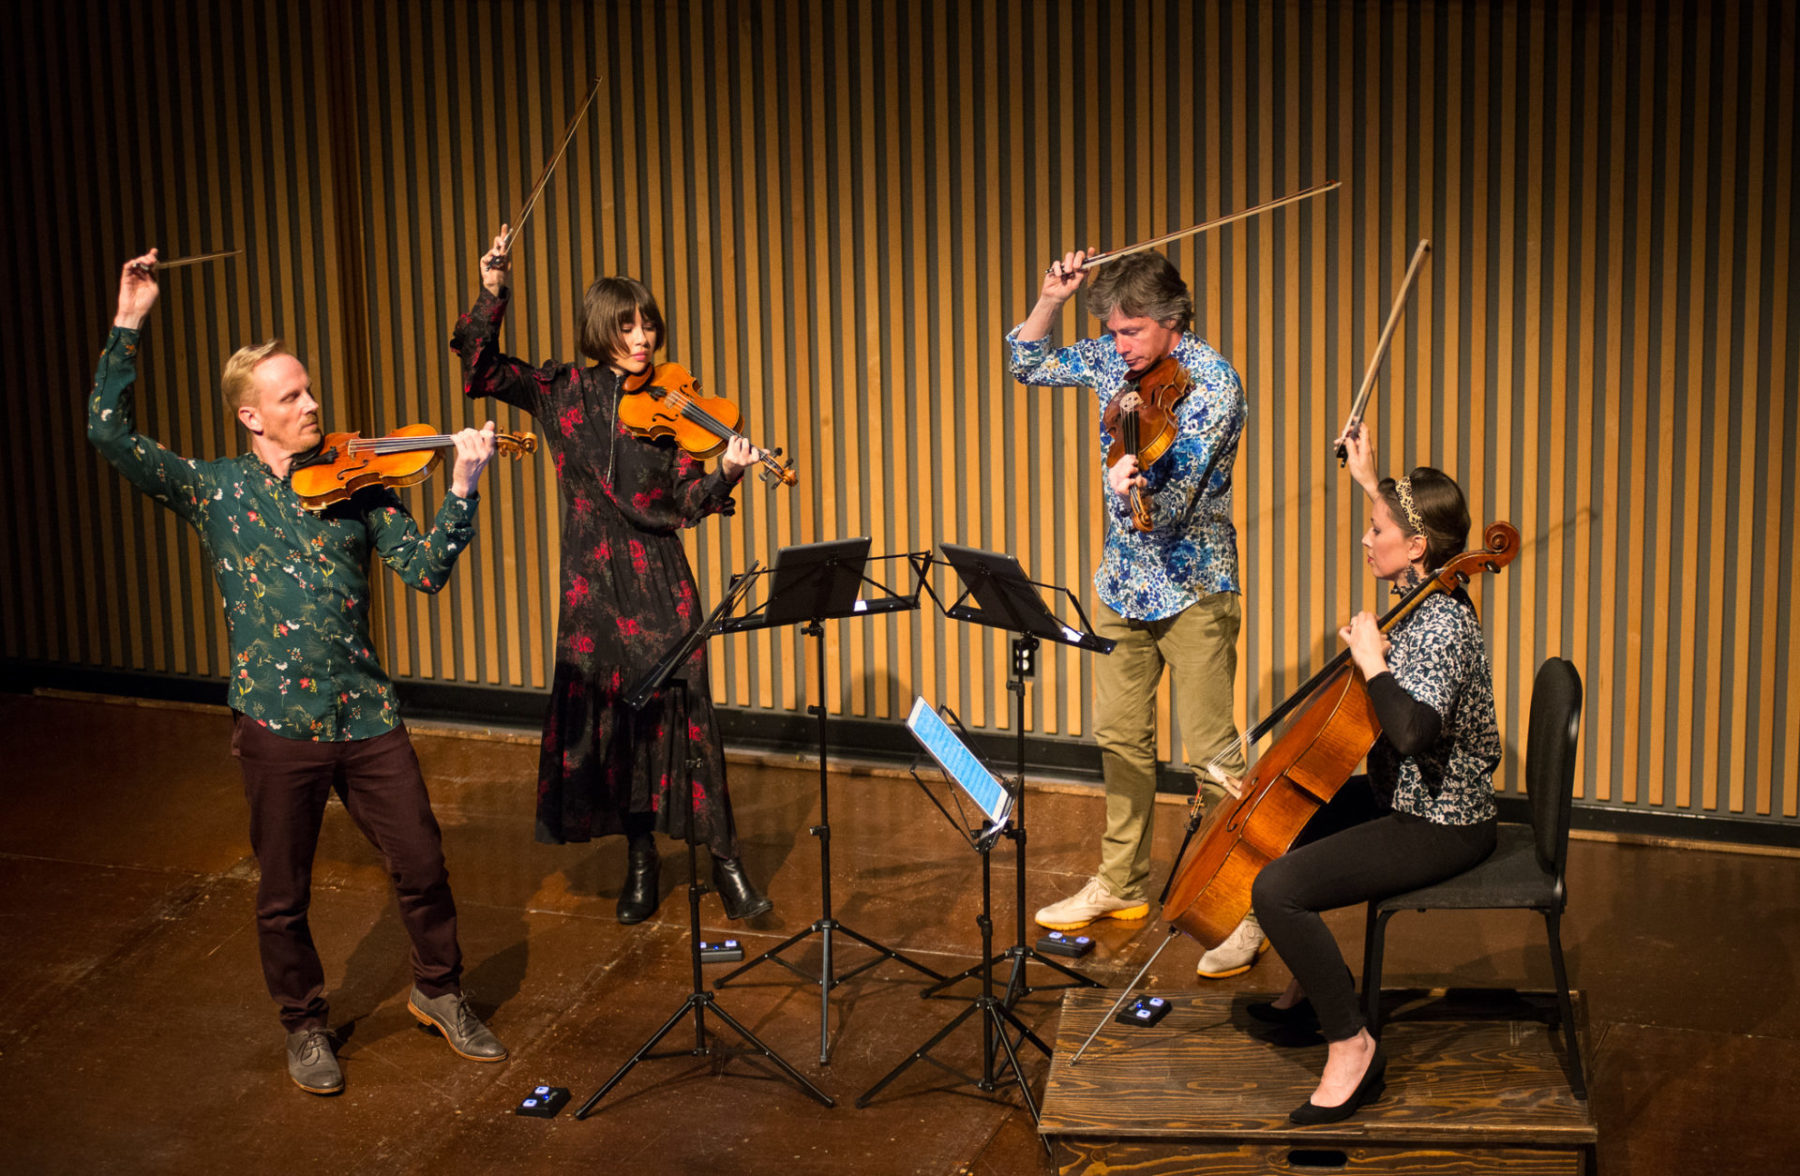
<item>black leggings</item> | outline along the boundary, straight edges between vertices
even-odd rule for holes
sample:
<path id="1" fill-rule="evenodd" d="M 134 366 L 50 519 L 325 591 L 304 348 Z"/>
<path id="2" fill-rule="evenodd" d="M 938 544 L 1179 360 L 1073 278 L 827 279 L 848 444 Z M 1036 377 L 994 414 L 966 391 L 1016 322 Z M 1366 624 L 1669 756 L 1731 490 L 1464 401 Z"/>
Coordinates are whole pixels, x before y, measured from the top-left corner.
<path id="1" fill-rule="evenodd" d="M 1252 905 L 1266 935 L 1309 997 L 1328 1042 L 1355 1037 L 1366 1024 L 1353 979 L 1320 912 L 1393 895 L 1451 877 L 1481 862 L 1495 848 L 1495 821 L 1459 826 L 1436 824 L 1419 817 L 1385 809 L 1376 800 L 1366 775 L 1352 778 L 1306 828 L 1290 850 L 1263 869 L 1253 885 Z"/>

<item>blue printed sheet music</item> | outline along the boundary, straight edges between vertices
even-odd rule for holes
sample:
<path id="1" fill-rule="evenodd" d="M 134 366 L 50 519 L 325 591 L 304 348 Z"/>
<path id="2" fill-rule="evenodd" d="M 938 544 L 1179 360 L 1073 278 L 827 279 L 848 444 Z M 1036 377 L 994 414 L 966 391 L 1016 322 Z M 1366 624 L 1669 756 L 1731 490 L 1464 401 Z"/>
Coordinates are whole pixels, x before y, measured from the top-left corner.
<path id="1" fill-rule="evenodd" d="M 921 697 L 916 700 L 906 723 L 907 728 L 944 772 L 976 805 L 988 819 L 992 829 L 1004 825 L 1010 813 L 1012 796 L 932 707 Z"/>

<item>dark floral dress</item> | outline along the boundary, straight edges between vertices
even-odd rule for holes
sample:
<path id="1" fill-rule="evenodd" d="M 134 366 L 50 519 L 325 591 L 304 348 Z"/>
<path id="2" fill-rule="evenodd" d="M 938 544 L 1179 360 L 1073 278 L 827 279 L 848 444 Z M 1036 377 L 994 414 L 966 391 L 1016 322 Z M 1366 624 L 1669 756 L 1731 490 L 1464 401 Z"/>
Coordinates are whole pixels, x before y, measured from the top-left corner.
<path id="1" fill-rule="evenodd" d="M 702 618 L 697 589 L 679 533 L 711 514 L 732 514 L 734 483 L 664 441 L 639 440 L 616 423 L 621 380 L 609 367 L 551 363 L 536 367 L 498 353 L 497 338 L 509 296 L 484 293 L 456 325 L 452 345 L 463 361 L 465 394 L 500 399 L 537 419 L 557 473 L 562 514 L 561 589 L 554 678 L 541 748 L 536 825 L 536 840 L 555 844 L 626 832 L 626 814 L 654 814 L 654 828 L 679 840 L 689 838 L 683 788 L 691 790 L 696 839 L 720 857 L 736 858 L 738 851 L 703 647 L 641 712 L 624 705 L 620 696 Z"/>

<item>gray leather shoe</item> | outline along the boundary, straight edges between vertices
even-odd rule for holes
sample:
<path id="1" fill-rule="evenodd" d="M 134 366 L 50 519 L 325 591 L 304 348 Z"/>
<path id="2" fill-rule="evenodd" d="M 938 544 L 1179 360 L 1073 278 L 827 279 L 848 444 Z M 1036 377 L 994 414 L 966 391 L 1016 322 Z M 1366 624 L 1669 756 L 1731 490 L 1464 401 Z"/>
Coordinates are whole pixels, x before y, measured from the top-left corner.
<path id="1" fill-rule="evenodd" d="M 415 986 L 409 995 L 408 1009 L 422 1025 L 438 1030 L 456 1053 L 471 1060 L 486 1062 L 498 1062 L 508 1058 L 508 1051 L 475 1014 L 462 992 L 448 993 L 436 998 L 428 998 Z"/>
<path id="2" fill-rule="evenodd" d="M 335 1095 L 343 1089 L 342 1073 L 336 1058 L 329 1033 L 322 1028 L 315 1027 L 292 1032 L 287 1035 L 288 1072 L 292 1080 L 303 1090 L 318 1095 Z"/>

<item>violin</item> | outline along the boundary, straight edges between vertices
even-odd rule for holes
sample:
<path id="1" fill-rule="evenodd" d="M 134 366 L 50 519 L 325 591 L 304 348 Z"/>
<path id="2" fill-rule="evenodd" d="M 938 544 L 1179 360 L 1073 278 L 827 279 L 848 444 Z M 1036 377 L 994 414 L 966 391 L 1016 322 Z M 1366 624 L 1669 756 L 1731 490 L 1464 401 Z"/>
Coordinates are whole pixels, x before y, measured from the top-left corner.
<path id="1" fill-rule="evenodd" d="M 1315 813 L 1334 797 L 1382 733 L 1364 680 L 1345 649 L 1243 739 L 1251 745 L 1291 713 L 1299 712 L 1285 731 L 1258 760 L 1240 785 L 1227 785 L 1233 795 L 1212 810 L 1189 857 L 1185 841 L 1164 895 L 1162 918 L 1210 949 L 1225 941 L 1251 907 L 1251 887 L 1260 870 L 1289 847 Z M 1378 623 L 1385 634 L 1436 592 L 1457 590 L 1481 572 L 1497 573 L 1513 561 L 1519 547 L 1519 533 L 1509 522 L 1493 522 L 1484 533 L 1485 549 L 1460 555 L 1408 592 Z"/>
<path id="2" fill-rule="evenodd" d="M 737 430 L 742 418 L 738 406 L 725 398 L 700 396 L 700 383 L 680 364 L 664 363 L 627 377 L 617 412 L 618 422 L 637 436 L 649 439 L 672 437 L 683 451 L 703 459 L 721 452 L 731 440 L 743 436 Z M 768 486 L 797 484 L 792 458 L 783 465 L 781 448 L 759 449 L 760 475 Z"/>
<path id="3" fill-rule="evenodd" d="M 1153 366 L 1109 402 L 1102 418 L 1102 426 L 1113 439 L 1105 458 L 1109 469 L 1128 455 L 1137 457 L 1140 470 L 1148 469 L 1172 447 L 1178 430 L 1175 409 L 1192 389 L 1192 379 L 1185 367 L 1171 353 Z M 1155 526 L 1150 500 L 1134 484 L 1129 493 L 1132 522 L 1138 531 L 1148 532 Z"/>
<path id="4" fill-rule="evenodd" d="M 399 488 L 422 482 L 442 463 L 442 450 L 455 448 L 455 436 L 438 434 L 430 424 L 413 424 L 379 438 L 364 438 L 357 432 L 327 434 L 318 453 L 294 460 L 290 485 L 307 509 L 320 512 L 370 486 Z M 535 434 L 495 433 L 498 451 L 516 460 L 538 448 Z"/>

